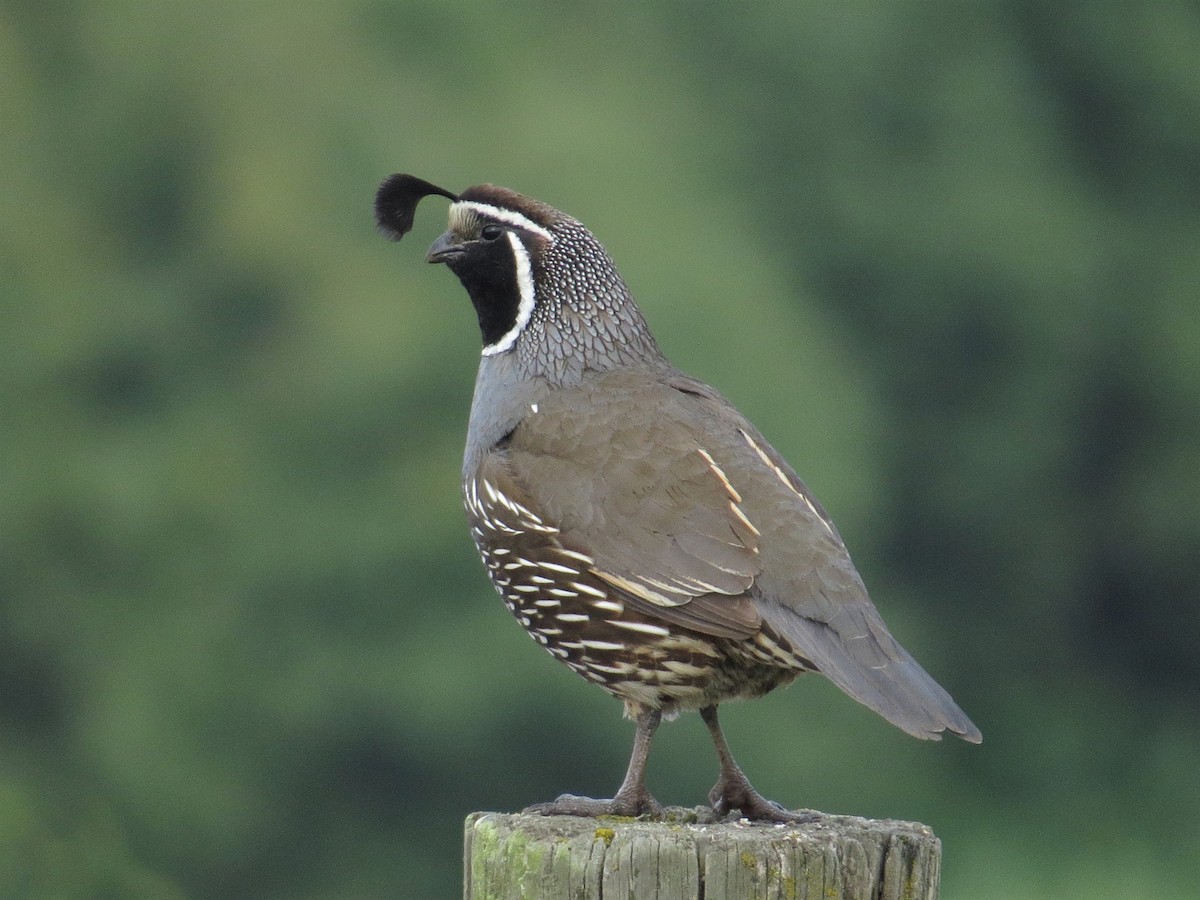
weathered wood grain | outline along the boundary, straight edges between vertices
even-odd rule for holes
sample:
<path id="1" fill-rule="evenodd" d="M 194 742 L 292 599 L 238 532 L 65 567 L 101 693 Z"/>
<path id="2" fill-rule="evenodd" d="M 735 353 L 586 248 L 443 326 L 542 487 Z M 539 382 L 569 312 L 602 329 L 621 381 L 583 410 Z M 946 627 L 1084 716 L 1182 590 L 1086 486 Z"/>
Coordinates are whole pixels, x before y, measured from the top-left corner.
<path id="1" fill-rule="evenodd" d="M 598 819 L 476 812 L 466 818 L 464 864 L 464 900 L 756 900 L 937 900 L 941 845 L 930 829 L 918 823 L 824 815 L 815 823 L 793 826 L 712 821 L 711 810 L 671 808 L 664 821 L 652 822 L 604 817 Z"/>

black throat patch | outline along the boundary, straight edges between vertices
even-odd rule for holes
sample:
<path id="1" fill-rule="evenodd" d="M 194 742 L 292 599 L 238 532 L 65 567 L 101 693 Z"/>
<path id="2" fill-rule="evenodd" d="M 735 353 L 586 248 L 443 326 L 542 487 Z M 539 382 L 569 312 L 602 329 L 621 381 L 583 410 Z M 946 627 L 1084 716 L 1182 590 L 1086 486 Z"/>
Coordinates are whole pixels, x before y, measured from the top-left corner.
<path id="1" fill-rule="evenodd" d="M 447 265 L 460 280 L 471 300 L 476 312 L 485 348 L 496 345 L 516 327 L 522 299 L 513 247 L 505 238 L 492 244 L 478 245 L 462 257 L 448 261 Z"/>

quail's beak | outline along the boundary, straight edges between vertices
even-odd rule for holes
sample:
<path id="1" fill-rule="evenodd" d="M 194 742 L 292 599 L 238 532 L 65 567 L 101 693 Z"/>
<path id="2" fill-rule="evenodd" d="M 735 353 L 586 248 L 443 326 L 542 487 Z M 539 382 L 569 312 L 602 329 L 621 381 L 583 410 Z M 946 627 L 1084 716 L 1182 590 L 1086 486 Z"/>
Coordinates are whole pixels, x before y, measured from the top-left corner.
<path id="1" fill-rule="evenodd" d="M 452 231 L 447 231 L 438 238 L 431 246 L 427 252 L 426 259 L 428 263 L 446 263 L 464 252 L 461 239 Z"/>

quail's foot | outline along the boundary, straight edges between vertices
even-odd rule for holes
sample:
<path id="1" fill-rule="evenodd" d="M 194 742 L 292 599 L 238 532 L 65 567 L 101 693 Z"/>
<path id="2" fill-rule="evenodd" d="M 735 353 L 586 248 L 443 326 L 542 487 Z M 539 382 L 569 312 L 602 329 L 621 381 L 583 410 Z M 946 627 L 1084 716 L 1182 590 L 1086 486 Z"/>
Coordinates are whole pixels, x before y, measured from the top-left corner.
<path id="1" fill-rule="evenodd" d="M 809 823 L 820 819 L 819 813 L 786 810 L 778 803 L 768 800 L 758 793 L 745 778 L 730 777 L 723 774 L 721 778 L 709 794 L 710 803 L 718 816 L 724 817 L 734 810 L 738 810 L 743 818 L 756 821 L 797 824 Z"/>
<path id="2" fill-rule="evenodd" d="M 564 815 L 584 817 L 612 816 L 637 817 L 645 815 L 654 818 L 662 817 L 663 808 L 648 791 L 638 792 L 620 792 L 611 799 L 596 799 L 568 794 L 564 794 L 552 801 L 531 805 L 523 811 L 528 814 L 555 815 Z"/>

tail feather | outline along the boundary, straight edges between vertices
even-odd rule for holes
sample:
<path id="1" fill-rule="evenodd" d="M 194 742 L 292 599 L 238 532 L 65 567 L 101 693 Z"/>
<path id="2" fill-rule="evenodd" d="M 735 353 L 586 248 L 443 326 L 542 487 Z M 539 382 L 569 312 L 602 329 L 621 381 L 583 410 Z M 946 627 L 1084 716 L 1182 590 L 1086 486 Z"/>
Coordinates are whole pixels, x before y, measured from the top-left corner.
<path id="1" fill-rule="evenodd" d="M 813 663 L 817 669 L 845 692 L 906 732 L 919 738 L 938 740 L 945 730 L 975 744 L 983 740 L 980 731 L 950 696 L 890 634 L 872 606 L 866 602 L 843 606 L 835 618 L 841 621 L 826 623 L 802 616 L 794 610 L 775 604 L 761 604 L 764 621 L 790 642 L 798 654 Z"/>

